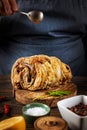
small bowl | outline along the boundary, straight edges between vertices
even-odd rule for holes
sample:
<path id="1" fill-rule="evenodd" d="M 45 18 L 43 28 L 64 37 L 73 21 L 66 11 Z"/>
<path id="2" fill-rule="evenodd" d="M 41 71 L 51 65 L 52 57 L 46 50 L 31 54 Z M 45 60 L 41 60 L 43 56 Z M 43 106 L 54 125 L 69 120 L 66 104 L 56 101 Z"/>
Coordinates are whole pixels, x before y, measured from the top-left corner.
<path id="1" fill-rule="evenodd" d="M 28 123 L 31 122 L 29 123 L 34 123 L 34 122 L 37 118 L 45 116 L 50 115 L 50 107 L 48 105 L 41 103 L 36 102 L 28 104 L 24 106 L 23 105 L 22 112 L 25 119 Z"/>
<path id="2" fill-rule="evenodd" d="M 82 116 L 75 113 L 68 109 L 70 108 L 79 104 L 79 103 L 83 103 L 83 104 L 87 105 L 87 96 L 85 95 L 77 95 L 79 96 L 74 96 L 66 99 L 60 100 L 62 101 L 57 102 L 58 109 L 63 119 L 67 122 L 69 127 L 73 130 L 86 130 L 87 128 L 87 116 Z"/>

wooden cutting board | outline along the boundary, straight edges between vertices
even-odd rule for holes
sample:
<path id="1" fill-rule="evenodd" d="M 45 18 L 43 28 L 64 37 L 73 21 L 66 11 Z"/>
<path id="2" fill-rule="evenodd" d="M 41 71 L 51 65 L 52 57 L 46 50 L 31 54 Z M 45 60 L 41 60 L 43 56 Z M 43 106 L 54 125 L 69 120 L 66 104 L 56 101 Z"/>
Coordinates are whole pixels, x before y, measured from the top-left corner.
<path id="1" fill-rule="evenodd" d="M 70 91 L 70 94 L 66 96 L 58 97 L 60 96 L 49 96 L 46 94 L 48 90 L 43 90 L 35 91 L 31 91 L 20 89 L 14 91 L 14 96 L 17 101 L 23 104 L 28 104 L 34 102 L 39 102 L 44 103 L 50 106 L 51 107 L 57 107 L 57 102 L 61 100 L 62 99 L 63 99 L 74 96 L 77 94 L 77 87 L 74 83 L 70 83 L 70 84 L 59 86 L 61 87 L 50 89 L 53 90 L 65 90 Z"/>

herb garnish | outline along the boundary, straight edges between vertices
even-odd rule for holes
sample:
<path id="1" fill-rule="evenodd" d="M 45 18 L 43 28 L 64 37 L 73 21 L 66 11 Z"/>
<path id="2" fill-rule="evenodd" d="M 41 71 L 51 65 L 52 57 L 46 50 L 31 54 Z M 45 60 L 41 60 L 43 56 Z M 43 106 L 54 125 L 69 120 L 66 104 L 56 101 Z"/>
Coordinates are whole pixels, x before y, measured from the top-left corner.
<path id="1" fill-rule="evenodd" d="M 49 96 L 61 96 L 68 95 L 72 92 L 64 90 L 63 90 L 58 90 L 54 91 L 48 91 Z"/>
<path id="2" fill-rule="evenodd" d="M 71 94 L 71 92 L 70 91 L 62 90 L 57 90 L 53 91 L 48 91 L 45 95 L 39 96 L 33 99 L 33 101 L 36 100 L 40 100 L 50 96 L 57 96 L 62 97 L 62 96 Z"/>

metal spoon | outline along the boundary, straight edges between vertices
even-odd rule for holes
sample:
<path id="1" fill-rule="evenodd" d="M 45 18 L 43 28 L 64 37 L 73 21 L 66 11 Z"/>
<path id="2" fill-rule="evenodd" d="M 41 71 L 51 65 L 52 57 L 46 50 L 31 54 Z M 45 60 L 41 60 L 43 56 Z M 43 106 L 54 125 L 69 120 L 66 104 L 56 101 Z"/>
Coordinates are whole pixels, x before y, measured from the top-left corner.
<path id="1" fill-rule="evenodd" d="M 44 16 L 42 11 L 38 11 L 34 10 L 36 11 L 31 11 L 27 13 L 25 12 L 20 11 L 19 13 L 23 14 L 27 16 L 29 20 L 31 20 L 33 23 L 38 24 L 41 22 L 42 22 Z"/>

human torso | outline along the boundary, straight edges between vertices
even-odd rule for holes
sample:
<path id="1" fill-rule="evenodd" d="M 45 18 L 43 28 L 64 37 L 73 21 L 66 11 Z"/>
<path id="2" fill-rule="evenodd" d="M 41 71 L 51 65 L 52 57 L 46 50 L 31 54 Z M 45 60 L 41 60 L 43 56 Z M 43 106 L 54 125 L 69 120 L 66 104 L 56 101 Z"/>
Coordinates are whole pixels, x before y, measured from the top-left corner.
<path id="1" fill-rule="evenodd" d="M 59 0 L 17 0 L 17 1 L 19 7 L 19 11 L 23 11 L 28 12 L 32 10 L 39 10 L 43 11 L 44 15 L 44 17 L 43 21 L 39 24 L 34 24 L 30 21 L 27 18 L 27 17 L 21 14 L 17 13 L 12 16 L 8 16 L 0 18 L 0 30 L 1 40 L 4 41 L 2 47 L 3 49 L 6 43 L 9 48 L 7 52 L 9 53 L 13 53 L 12 55 L 14 58 L 11 64 L 19 57 L 29 55 L 31 55 L 43 53 L 49 55 L 54 55 L 58 57 L 62 60 L 70 65 L 72 69 L 74 68 L 84 60 L 82 57 L 84 56 L 82 41 L 82 36 L 84 35 L 85 31 L 84 26 L 81 20 L 79 8 L 78 10 L 75 0 L 73 2 L 69 0 L 67 2 L 64 0 L 63 1 Z M 73 61 L 77 61 L 75 65 Z"/>

